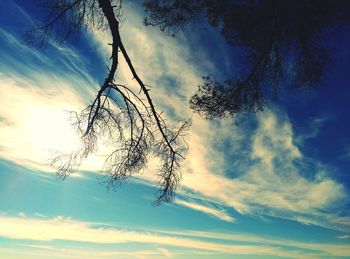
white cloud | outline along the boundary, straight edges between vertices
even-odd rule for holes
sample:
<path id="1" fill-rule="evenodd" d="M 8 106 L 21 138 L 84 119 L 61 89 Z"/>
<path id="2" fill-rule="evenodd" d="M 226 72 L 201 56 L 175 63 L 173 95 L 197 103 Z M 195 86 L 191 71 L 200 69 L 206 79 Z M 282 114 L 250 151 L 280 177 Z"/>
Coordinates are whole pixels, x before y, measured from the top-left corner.
<path id="1" fill-rule="evenodd" d="M 304 223 L 308 220 L 314 224 L 327 225 L 327 227 L 344 225 L 339 220 L 337 224 L 329 219 L 327 214 L 332 215 L 332 208 L 346 197 L 345 191 L 343 186 L 327 176 L 325 169 L 320 164 L 315 172 L 307 172 L 310 177 L 306 177 L 302 169 L 297 166 L 296 162 L 303 159 L 303 155 L 294 142 L 295 137 L 287 117 L 279 116 L 277 112 L 269 111 L 258 115 L 258 127 L 252 131 L 246 130 L 251 136 L 244 141 L 240 141 L 240 133 L 233 129 L 232 132 L 216 131 L 205 131 L 202 126 L 203 131 L 191 136 L 189 157 L 191 161 L 186 161 L 186 169 L 183 181 L 183 187 L 195 191 L 198 195 L 234 208 L 241 213 L 263 214 L 295 220 Z M 231 170 L 240 172 L 239 176 L 231 178 L 216 171 L 220 172 L 224 166 L 228 166 L 224 162 L 215 164 L 209 169 L 207 162 L 211 156 L 219 156 L 227 150 L 216 151 L 211 148 L 216 135 L 228 139 L 235 138 L 234 144 L 238 147 L 233 155 L 231 162 L 233 166 Z M 251 150 L 242 156 L 239 152 L 240 148 L 244 149 L 247 145 Z M 234 159 L 240 159 L 241 163 L 234 167 Z"/>
<path id="2" fill-rule="evenodd" d="M 2 78 L 0 82 L 2 93 L 0 97 L 1 106 L 0 117 L 4 120 L 0 129 L 0 156 L 23 165 L 36 168 L 45 163 L 53 150 L 70 150 L 78 145 L 79 141 L 68 120 L 68 116 L 64 111 L 74 110 L 82 104 L 81 99 L 71 91 L 69 87 L 61 82 L 52 81 L 52 88 L 48 89 L 42 89 L 35 86 L 21 87 L 17 81 Z"/>
<path id="3" fill-rule="evenodd" d="M 294 138 L 291 125 L 287 119 L 279 118 L 272 112 L 260 114 L 258 121 L 259 125 L 255 133 L 252 137 L 252 159 L 258 160 L 253 166 L 249 168 L 250 170 L 244 177 L 246 181 L 258 184 L 260 193 L 256 193 L 255 200 L 262 204 L 269 206 L 270 202 L 272 207 L 287 210 L 301 212 L 310 212 L 315 209 L 325 209 L 330 206 L 339 199 L 344 198 L 345 194 L 342 185 L 327 177 L 325 172 L 320 171 L 316 172 L 307 172 L 315 176 L 308 178 L 304 177 L 299 169 L 294 163 L 297 159 L 302 159 L 302 155 L 297 147 L 294 143 Z"/>
<path id="4" fill-rule="evenodd" d="M 346 239 L 350 238 L 350 235 L 340 235 L 342 236 L 337 236 L 338 239 Z"/>
<path id="5" fill-rule="evenodd" d="M 166 251 L 164 250 L 155 249 L 143 250 L 141 249 L 133 251 L 115 251 L 117 250 L 110 251 L 87 248 L 58 247 L 54 246 L 42 245 L 22 245 L 24 246 L 17 245 L 16 250 L 0 247 L 0 253 L 4 258 L 19 259 L 25 258 L 28 259 L 45 259 L 49 258 L 55 259 L 68 258 L 66 259 L 101 258 L 130 258 L 143 259 L 164 258 L 164 256 L 172 257 L 170 254 L 165 255 Z"/>
<path id="6" fill-rule="evenodd" d="M 210 252 L 237 255 L 242 254 L 269 255 L 296 258 L 314 258 L 318 256 L 347 256 L 350 251 L 348 246 L 344 245 L 313 243 L 304 243 L 291 240 L 280 240 L 250 235 L 240 234 L 226 234 L 211 232 L 189 231 L 159 231 L 155 230 L 146 232 L 142 231 L 133 231 L 120 229 L 113 227 L 104 228 L 98 224 L 59 217 L 45 220 L 41 219 L 21 218 L 17 218 L 5 216 L 0 216 L 0 236 L 4 238 L 37 241 L 33 244 L 39 249 L 48 250 L 53 250 L 50 241 L 59 240 L 79 243 L 70 243 L 70 247 L 77 250 L 79 253 L 79 244 L 84 243 L 93 243 L 97 245 L 124 243 L 140 243 L 160 246 L 157 251 L 166 256 L 171 256 L 184 249 L 190 249 L 198 251 L 208 251 Z M 101 255 L 108 257 L 117 256 L 119 252 L 108 250 L 102 246 L 97 252 Z M 247 245 L 240 245 L 242 241 L 251 243 Z M 209 242 L 207 237 L 214 240 Z"/>
<path id="7" fill-rule="evenodd" d="M 19 212 L 18 215 L 19 216 L 23 218 L 27 217 L 26 216 L 26 214 L 22 212 Z"/>
<path id="8" fill-rule="evenodd" d="M 208 206 L 203 205 L 198 203 L 190 202 L 177 198 L 175 202 L 175 203 L 189 208 L 195 210 L 208 214 L 224 221 L 230 222 L 234 222 L 236 220 L 235 219 L 223 210 L 221 210 Z"/>
<path id="9" fill-rule="evenodd" d="M 248 234 L 241 233 L 237 234 L 233 233 L 220 233 L 216 232 L 194 231 L 169 231 L 166 233 L 180 235 L 188 237 L 204 237 L 223 240 L 230 241 L 245 242 L 249 242 L 254 244 L 262 244 L 267 246 L 290 247 L 301 249 L 317 251 L 329 256 L 348 256 L 350 252 L 350 248 L 345 244 L 320 243 L 308 242 L 301 242 L 288 239 L 278 239 L 274 238 Z"/>
<path id="10" fill-rule="evenodd" d="M 163 256 L 168 257 L 173 257 L 174 256 L 173 253 L 171 253 L 168 249 L 162 248 L 158 248 L 158 249 L 161 253 Z"/>
<path id="11" fill-rule="evenodd" d="M 39 51 L 24 45 L 20 37 L 0 28 L 0 36 L 10 46 L 20 50 L 20 54 L 1 51 L 0 55 L 6 62 L 0 63 L 1 71 L 0 85 L 1 89 L 0 102 L 2 106 L 0 113 L 0 156 L 24 166 L 34 169 L 53 172 L 53 169 L 46 166 L 49 160 L 59 153 L 72 152 L 81 145 L 78 136 L 70 123 L 68 111 L 79 111 L 87 105 L 94 96 L 99 84 L 88 74 L 86 59 L 70 46 L 60 46 L 55 43 L 50 42 L 50 48 L 52 52 Z M 102 158 L 92 157 L 83 165 L 82 169 L 98 170 L 103 163 Z M 80 174 L 72 174 L 76 177 L 84 177 Z M 20 59 L 15 55 L 22 55 Z"/>
<path id="12" fill-rule="evenodd" d="M 186 248 L 190 248 L 227 253 L 247 254 L 252 253 L 261 253 L 268 254 L 273 252 L 263 247 L 255 247 L 256 251 L 247 246 L 225 245 L 200 241 L 173 236 L 156 234 L 157 233 L 129 231 L 114 229 L 95 228 L 92 223 L 71 220 L 60 217 L 49 220 L 29 219 L 1 217 L 0 226 L 0 236 L 13 239 L 24 239 L 40 241 L 62 240 L 71 241 L 88 242 L 102 244 L 135 242 L 174 246 Z"/>

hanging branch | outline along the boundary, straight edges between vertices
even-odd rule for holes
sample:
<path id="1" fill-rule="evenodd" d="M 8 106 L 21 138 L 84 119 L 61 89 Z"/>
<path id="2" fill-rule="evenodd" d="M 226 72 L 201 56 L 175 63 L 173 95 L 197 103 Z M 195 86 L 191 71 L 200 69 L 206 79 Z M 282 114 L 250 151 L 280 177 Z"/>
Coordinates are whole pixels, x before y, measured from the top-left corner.
<path id="1" fill-rule="evenodd" d="M 74 125 L 81 137 L 81 148 L 71 153 L 57 156 L 51 161 L 51 165 L 57 169 L 57 173 L 60 178 L 64 179 L 92 153 L 97 150 L 98 139 L 106 136 L 114 150 L 106 158 L 103 171 L 107 177 L 106 181 L 107 187 L 114 187 L 123 183 L 131 176 L 143 170 L 147 165 L 148 159 L 154 156 L 159 158 L 161 164 L 159 169 L 158 178 L 159 190 L 154 204 L 158 205 L 172 200 L 181 178 L 180 165 L 186 151 L 186 134 L 190 125 L 190 121 L 179 122 L 177 127 L 169 128 L 165 121 L 157 111 L 147 88 L 138 75 L 122 42 L 119 30 L 119 23 L 118 18 L 122 8 L 122 1 L 100 0 L 78 0 L 62 9 L 60 2 L 67 2 L 62 0 L 58 0 L 57 5 L 61 8 L 57 15 L 51 18 L 46 25 L 36 27 L 31 32 L 31 37 L 39 33 L 41 45 L 48 39 L 46 34 L 52 32 L 54 24 L 65 18 L 64 25 L 69 27 L 66 17 L 72 17 L 75 22 L 74 15 L 83 16 L 87 14 L 86 10 L 90 10 L 89 17 L 94 17 L 99 29 L 104 23 L 101 17 L 106 20 L 112 36 L 111 64 L 108 75 L 98 92 L 93 102 L 79 113 L 72 113 Z M 120 51 L 140 89 L 139 93 L 135 92 L 130 88 L 116 82 L 115 75 L 118 66 L 119 52 Z M 98 5 L 96 9 L 96 1 Z"/>

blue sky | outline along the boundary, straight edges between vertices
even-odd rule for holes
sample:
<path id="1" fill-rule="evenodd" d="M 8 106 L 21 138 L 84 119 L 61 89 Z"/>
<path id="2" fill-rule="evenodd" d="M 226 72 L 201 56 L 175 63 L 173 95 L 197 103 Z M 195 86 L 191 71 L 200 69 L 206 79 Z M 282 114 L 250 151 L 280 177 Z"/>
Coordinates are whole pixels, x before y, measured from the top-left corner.
<path id="1" fill-rule="evenodd" d="M 235 60 L 227 59 L 233 52 L 215 31 L 192 30 L 181 32 L 174 38 L 166 36 L 154 28 L 144 28 L 142 24 L 143 11 L 138 4 L 126 4 L 126 18 L 122 25 L 121 32 L 126 47 L 141 78 L 152 87 L 151 94 L 159 109 L 163 110 L 170 124 L 178 119 L 192 118 L 187 158 L 182 166 L 182 182 L 174 202 L 156 207 L 152 206 L 155 192 L 156 161 L 151 161 L 145 171 L 114 191 L 105 189 L 99 171 L 109 147 L 104 145 L 73 174 L 64 181 L 57 180 L 54 171 L 47 166 L 47 160 L 57 152 L 71 151 L 80 143 L 69 123 L 67 111 L 83 109 L 94 97 L 95 92 L 104 79 L 108 63 L 110 35 L 99 31 L 84 32 L 79 41 L 60 46 L 51 41 L 47 49 L 39 51 L 23 45 L 22 34 L 42 14 L 39 8 L 24 1 L 2 0 L 0 4 L 0 205 L 0 258 L 303 258 L 350 258 L 350 212 L 349 201 L 350 179 L 350 146 L 348 110 L 350 96 L 348 70 L 350 63 L 350 31 L 345 29 L 342 38 L 327 43 L 331 47 L 333 62 L 321 85 L 315 90 L 304 91 L 297 89 L 282 91 L 280 99 L 263 112 L 241 119 L 238 124 L 229 120 L 207 121 L 192 113 L 188 106 L 188 99 L 194 94 L 203 74 L 225 79 L 235 67 Z M 125 63 L 121 61 L 117 76 L 119 81 L 133 87 L 134 83 Z"/>

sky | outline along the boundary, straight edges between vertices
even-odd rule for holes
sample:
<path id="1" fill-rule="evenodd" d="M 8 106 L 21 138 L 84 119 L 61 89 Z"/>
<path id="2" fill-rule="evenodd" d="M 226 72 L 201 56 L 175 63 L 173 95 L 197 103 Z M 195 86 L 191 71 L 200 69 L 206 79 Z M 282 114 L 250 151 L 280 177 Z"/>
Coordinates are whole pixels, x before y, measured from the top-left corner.
<path id="1" fill-rule="evenodd" d="M 79 139 L 69 121 L 68 111 L 79 111 L 91 102 L 105 77 L 109 60 L 111 39 L 107 32 L 92 30 L 84 31 L 79 40 L 62 45 L 50 41 L 45 50 L 36 50 L 23 44 L 23 34 L 36 20 L 43 16 L 43 10 L 29 1 L 19 0 L 1 0 L 0 6 L 0 258 L 229 258 L 350 258 L 350 206 L 349 202 L 350 180 L 350 121 L 348 116 L 350 95 L 348 71 L 350 64 L 350 30 L 344 29 L 341 37 L 327 42 L 333 58 L 332 66 L 328 70 L 321 85 L 313 90 L 290 89 L 282 91 L 279 99 L 262 112 L 241 118 L 237 123 L 231 120 L 206 120 L 189 110 L 188 100 L 196 91 L 204 75 L 209 75 L 219 79 L 226 79 L 237 65 L 233 51 L 215 30 L 190 28 L 171 38 L 155 28 L 142 26 L 143 11 L 138 1 L 126 3 L 124 20 L 121 27 L 121 36 L 138 73 L 146 84 L 152 86 L 150 93 L 159 110 L 163 111 L 169 123 L 188 118 L 193 119 L 188 142 L 189 150 L 183 163 L 181 185 L 173 202 L 157 206 L 152 206 L 157 188 L 155 178 L 157 169 L 152 160 L 142 174 L 135 176 L 117 190 L 107 190 L 100 172 L 108 147 L 103 146 L 64 181 L 58 180 L 53 169 L 48 166 L 48 161 L 58 152 L 68 152 L 79 146 Z M 117 76 L 118 81 L 131 86 L 136 85 L 125 63 L 121 58 Z"/>

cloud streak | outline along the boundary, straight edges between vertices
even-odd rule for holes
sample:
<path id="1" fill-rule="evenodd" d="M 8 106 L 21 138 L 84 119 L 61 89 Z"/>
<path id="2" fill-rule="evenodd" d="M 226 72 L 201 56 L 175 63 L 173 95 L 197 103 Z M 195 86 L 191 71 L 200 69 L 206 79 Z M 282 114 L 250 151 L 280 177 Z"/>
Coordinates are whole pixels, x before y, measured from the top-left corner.
<path id="1" fill-rule="evenodd" d="M 296 258 L 313 258 L 316 256 L 344 256 L 349 255 L 349 250 L 348 246 L 342 245 L 314 243 L 303 243 L 290 240 L 274 240 L 256 236 L 223 234 L 212 232 L 197 232 L 185 231 L 181 232 L 167 231 L 133 231 L 120 229 L 110 226 L 107 228 L 100 224 L 75 220 L 59 217 L 48 219 L 27 218 L 0 216 L 0 236 L 4 238 L 12 239 L 38 241 L 38 245 L 41 246 L 40 242 L 45 242 L 44 250 L 48 248 L 48 242 L 58 240 L 99 244 L 138 243 L 157 245 L 161 247 L 160 253 L 171 255 L 171 251 L 181 251 L 181 249 L 192 249 L 200 251 L 204 251 L 227 254 L 250 254 L 269 255 Z M 251 244 L 238 244 L 243 242 L 247 242 Z M 230 241 L 230 243 L 219 241 L 221 240 Z M 207 238 L 214 239 L 208 242 Z M 111 256 L 116 255 L 112 251 Z"/>
<path id="2" fill-rule="evenodd" d="M 187 207 L 194 210 L 199 211 L 208 215 L 213 216 L 221 220 L 229 222 L 235 222 L 235 219 L 224 211 L 208 206 L 203 205 L 198 203 L 186 201 L 181 199 L 177 198 L 175 202 L 176 204 Z"/>

